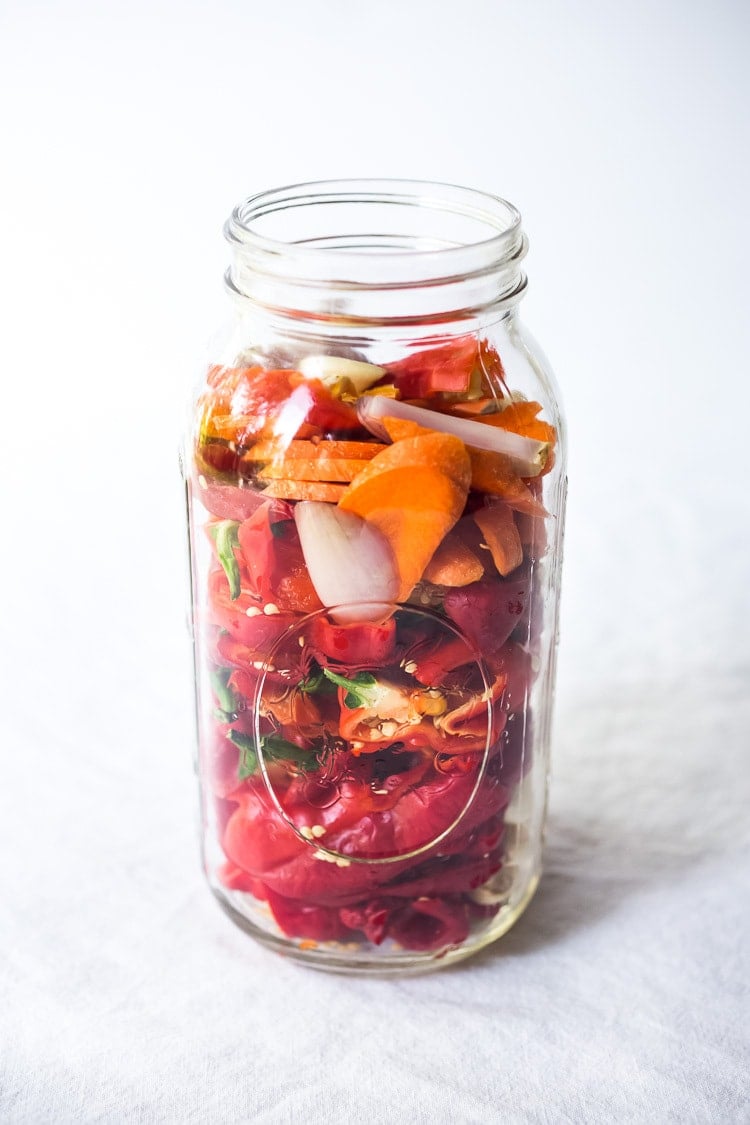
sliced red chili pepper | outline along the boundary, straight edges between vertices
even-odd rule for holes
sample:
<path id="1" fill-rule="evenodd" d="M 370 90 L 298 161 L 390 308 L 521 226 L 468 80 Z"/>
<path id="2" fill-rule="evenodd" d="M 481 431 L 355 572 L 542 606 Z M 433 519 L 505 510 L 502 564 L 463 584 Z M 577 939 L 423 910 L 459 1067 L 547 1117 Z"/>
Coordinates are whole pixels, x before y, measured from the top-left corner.
<path id="1" fill-rule="evenodd" d="M 348 667 L 364 664 L 369 668 L 386 665 L 394 658 L 396 643 L 396 625 L 394 617 L 383 623 L 370 623 L 334 624 L 322 615 L 310 622 L 309 633 L 309 646 L 318 653 Z"/>
<path id="2" fill-rule="evenodd" d="M 388 935 L 389 926 L 394 910 L 403 909 L 403 903 L 397 899 L 381 898 L 375 898 L 364 904 L 341 908 L 339 912 L 339 916 L 346 927 L 352 930 L 361 931 L 370 942 L 379 946 Z"/>
<path id="3" fill-rule="evenodd" d="M 416 665 L 414 676 L 419 682 L 427 686 L 439 685 L 443 683 L 447 672 L 463 666 L 478 659 L 478 651 L 461 638 L 454 637 L 448 640 L 441 639 L 432 651 L 425 653 L 415 652 L 414 659 Z"/>
<path id="4" fill-rule="evenodd" d="M 216 651 L 223 662 L 237 668 L 248 670 L 255 664 L 262 664 L 266 659 L 271 648 L 295 619 L 289 615 L 276 614 L 271 616 L 261 615 L 245 619 L 244 631 L 241 639 L 229 633 L 221 634 L 216 640 Z M 291 652 L 283 654 L 285 658 L 291 659 Z"/>
<path id="5" fill-rule="evenodd" d="M 396 914 L 389 926 L 389 936 L 406 949 L 416 951 L 431 951 L 461 944 L 469 936 L 469 922 L 467 905 L 461 900 L 452 902 L 445 899 L 424 897 L 411 902 L 407 908 Z"/>
<path id="6" fill-rule="evenodd" d="M 294 522 L 292 505 L 280 500 L 268 500 L 249 519 L 240 524 L 237 533 L 241 551 L 252 589 L 267 602 L 271 602 L 281 609 L 299 613 L 312 612 L 322 607 L 309 576 Z"/>

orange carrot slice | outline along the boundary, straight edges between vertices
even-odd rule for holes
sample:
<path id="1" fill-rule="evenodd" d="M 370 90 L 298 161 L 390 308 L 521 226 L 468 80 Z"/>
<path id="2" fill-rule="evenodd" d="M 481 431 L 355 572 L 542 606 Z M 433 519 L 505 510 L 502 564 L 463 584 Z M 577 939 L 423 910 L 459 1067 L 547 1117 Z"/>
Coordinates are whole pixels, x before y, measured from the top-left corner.
<path id="1" fill-rule="evenodd" d="M 451 435 L 429 433 L 397 441 L 373 458 L 350 485 L 340 503 L 342 509 L 354 512 L 379 528 L 393 548 L 400 579 L 398 601 L 406 600 L 441 542 L 460 517 L 467 497 L 471 471 L 468 455 L 463 442 Z"/>
<path id="2" fill-rule="evenodd" d="M 495 414 L 503 408 L 502 401 L 495 398 L 483 398 L 470 401 L 453 403 L 444 407 L 448 412 L 457 416 L 481 420 L 485 420 L 486 416 Z"/>
<path id="3" fill-rule="evenodd" d="M 402 419 L 391 417 L 384 417 L 382 420 L 383 427 L 393 442 L 396 442 L 408 438 L 423 436 L 437 432 L 420 425 L 410 420 Z"/>
<path id="4" fill-rule="evenodd" d="M 479 491 L 500 497 L 514 510 L 537 516 L 546 516 L 546 508 L 537 500 L 529 488 L 516 473 L 509 458 L 503 454 L 471 449 L 469 453 L 471 464 L 472 476 L 471 487 Z"/>
<path id="5" fill-rule="evenodd" d="M 483 565 L 474 553 L 455 532 L 450 532 L 438 547 L 424 571 L 423 578 L 427 581 L 437 585 L 460 587 L 482 579 L 484 572 Z"/>
<path id="6" fill-rule="evenodd" d="M 531 491 L 513 469 L 511 459 L 503 454 L 489 451 L 467 448 L 471 464 L 471 488 L 486 493 L 500 497 L 513 509 L 536 516 L 545 516 L 547 512 L 543 505 L 535 498 Z M 382 420 L 384 428 L 394 442 L 410 437 L 428 434 L 433 432 L 409 420 L 386 417 Z"/>
<path id="7" fill-rule="evenodd" d="M 296 457 L 280 460 L 266 465 L 258 474 L 259 480 L 285 479 L 299 481 L 335 481 L 350 482 L 363 470 L 367 462 L 361 459 L 345 459 L 325 458 L 309 460 Z"/>
<path id="8" fill-rule="evenodd" d="M 243 456 L 243 460 L 252 461 L 271 461 L 281 456 L 285 459 L 299 458 L 303 460 L 322 459 L 354 459 L 369 460 L 387 447 L 383 444 L 375 442 L 334 440 L 317 442 L 295 439 L 285 445 L 267 441 L 258 442 Z"/>
<path id="9" fill-rule="evenodd" d="M 552 425 L 537 418 L 542 408 L 541 403 L 520 401 L 511 403 L 499 412 L 480 415 L 476 417 L 477 421 L 498 427 L 525 437 L 554 444 L 556 437 L 556 431 Z"/>
<path id="10" fill-rule="evenodd" d="M 494 504 L 473 512 L 473 518 L 481 530 L 498 572 L 503 576 L 507 576 L 523 562 L 523 551 L 518 530 L 515 524 L 512 511 L 506 504 Z"/>
<path id="11" fill-rule="evenodd" d="M 295 480 L 273 480 L 263 491 L 262 496 L 293 500 L 316 500 L 337 503 L 341 500 L 347 490 L 348 485 L 335 483 L 312 482 Z"/>

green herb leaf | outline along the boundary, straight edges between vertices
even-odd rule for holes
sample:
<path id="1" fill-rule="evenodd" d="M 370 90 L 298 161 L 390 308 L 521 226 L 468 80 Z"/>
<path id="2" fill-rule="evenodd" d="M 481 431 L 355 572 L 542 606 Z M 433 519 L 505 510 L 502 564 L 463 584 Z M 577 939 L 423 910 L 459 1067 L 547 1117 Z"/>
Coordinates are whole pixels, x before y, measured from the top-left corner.
<path id="1" fill-rule="evenodd" d="M 305 679 L 299 682 L 297 686 L 300 691 L 311 694 L 323 691 L 335 691 L 335 686 L 325 676 L 323 670 L 313 664 L 313 669 Z"/>
<path id="2" fill-rule="evenodd" d="M 235 714 L 239 706 L 239 700 L 233 689 L 229 685 L 229 680 L 232 674 L 231 669 L 221 667 L 212 669 L 210 677 L 212 688 L 216 697 L 220 710 L 229 714 Z"/>
<path id="3" fill-rule="evenodd" d="M 241 589 L 239 568 L 233 549 L 239 546 L 237 531 L 239 526 L 237 521 L 225 520 L 211 526 L 210 533 L 216 545 L 217 555 L 226 575 L 230 589 L 230 596 L 233 601 L 239 596 Z"/>
<path id="4" fill-rule="evenodd" d="M 313 693 L 317 692 L 325 681 L 322 670 L 318 670 L 316 673 L 312 673 L 298 684 L 298 689 L 305 693 Z"/>
<path id="5" fill-rule="evenodd" d="M 238 776 L 240 780 L 244 780 L 254 775 L 257 771 L 258 761 L 255 743 L 253 739 L 239 732 L 233 730 L 228 732 L 227 736 L 232 743 L 237 746 L 240 751 L 240 757 L 238 767 Z"/>
<path id="6" fill-rule="evenodd" d="M 214 708 L 213 712 L 213 716 L 216 721 L 223 724 L 226 723 L 230 723 L 236 719 L 236 713 L 232 712 L 227 712 L 219 708 Z"/>
<path id="7" fill-rule="evenodd" d="M 320 767 L 312 751 L 306 750 L 278 736 L 269 735 L 260 737 L 262 752 L 270 761 L 291 763 L 303 766 L 312 771 Z M 258 755 L 256 742 L 253 738 L 233 730 L 226 735 L 240 749 L 240 758 L 238 768 L 238 778 L 244 780 L 256 774 L 258 769 Z"/>
<path id="8" fill-rule="evenodd" d="M 377 680 L 372 674 L 364 671 L 357 673 L 351 678 L 344 677 L 325 667 L 322 674 L 330 681 L 340 687 L 347 689 L 347 693 L 344 699 L 345 706 L 351 709 L 372 706 L 376 694 L 373 690 L 377 685 Z"/>
<path id="9" fill-rule="evenodd" d="M 274 761 L 286 761 L 316 769 L 319 765 L 312 752 L 302 748 L 277 736 L 265 736 L 262 740 L 264 754 Z"/>

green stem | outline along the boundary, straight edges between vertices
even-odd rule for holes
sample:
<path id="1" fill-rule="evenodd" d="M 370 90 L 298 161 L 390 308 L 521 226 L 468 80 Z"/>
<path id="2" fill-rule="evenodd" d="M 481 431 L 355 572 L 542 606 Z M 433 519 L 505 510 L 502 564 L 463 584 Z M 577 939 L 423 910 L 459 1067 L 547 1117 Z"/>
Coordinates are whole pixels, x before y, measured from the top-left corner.
<path id="1" fill-rule="evenodd" d="M 226 575 L 229 584 L 231 600 L 235 600 L 240 595 L 241 589 L 239 566 L 233 550 L 240 545 L 237 534 L 239 523 L 235 521 L 226 520 L 213 525 L 209 531 L 215 543 L 217 555 Z"/>

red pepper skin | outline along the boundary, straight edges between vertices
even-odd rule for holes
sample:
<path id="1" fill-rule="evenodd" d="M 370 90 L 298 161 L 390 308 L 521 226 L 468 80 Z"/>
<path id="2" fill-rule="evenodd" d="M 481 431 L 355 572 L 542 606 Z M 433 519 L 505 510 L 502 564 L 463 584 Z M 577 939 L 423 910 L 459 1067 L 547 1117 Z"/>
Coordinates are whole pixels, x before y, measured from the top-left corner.
<path id="1" fill-rule="evenodd" d="M 387 795 L 375 795 L 371 785 L 346 780 L 339 785 L 339 798 L 327 807 L 312 810 L 306 799 L 305 778 L 295 779 L 280 797 L 286 813 L 298 824 L 315 823 L 326 829 L 319 841 L 335 852 L 369 859 L 398 855 L 428 844 L 456 818 L 465 806 L 475 781 L 475 770 L 467 774 L 434 775 L 425 781 L 413 774 L 409 784 L 398 783 Z M 235 795 L 238 805 L 227 825 L 223 841 L 225 854 L 232 862 L 264 882 L 269 889 L 286 897 L 329 906 L 358 902 L 415 869 L 414 858 L 387 864 L 355 863 L 340 867 L 316 857 L 317 846 L 301 840 L 280 815 L 260 780 L 253 778 Z M 437 856 L 460 856 L 471 847 L 478 827 L 501 813 L 509 801 L 509 790 L 492 776 L 482 786 L 454 832 L 415 862 L 421 864 Z"/>
<path id="2" fill-rule="evenodd" d="M 219 623 L 227 632 L 216 639 L 216 650 L 222 662 L 240 668 L 244 668 L 268 657 L 270 649 L 296 620 L 291 614 L 259 615 L 248 617 L 239 612 L 232 615 L 226 615 Z"/>
<path id="3" fill-rule="evenodd" d="M 266 890 L 262 882 L 250 876 L 240 868 L 227 861 L 218 871 L 219 880 L 228 890 L 236 890 L 251 894 L 260 901 L 265 901 L 267 896 Z"/>
<path id="4" fill-rule="evenodd" d="M 444 599 L 445 612 L 454 623 L 482 653 L 485 658 L 497 652 L 505 644 L 524 612 L 529 592 L 529 578 L 525 575 L 505 580 L 483 580 L 463 587 L 449 590 Z"/>
<path id="5" fill-rule="evenodd" d="M 241 593 L 236 599 L 232 599 L 228 580 L 222 568 L 217 567 L 208 574 L 208 600 L 207 619 L 209 624 L 217 626 L 231 633 L 240 642 L 252 644 L 256 635 L 257 625 L 254 626 L 254 616 L 248 617 L 246 610 L 259 610 L 258 616 L 262 616 L 262 603 L 245 589 L 248 585 L 247 573 L 240 568 Z"/>
<path id="6" fill-rule="evenodd" d="M 442 345 L 415 353 L 389 366 L 388 370 L 393 377 L 401 397 L 407 399 L 428 399 L 442 393 L 458 393 L 468 391 L 472 372 L 477 361 L 478 347 L 476 338 L 471 335 L 454 339 Z"/>
<path id="7" fill-rule="evenodd" d="M 459 897 L 448 899 L 424 896 L 411 902 L 389 898 L 376 898 L 362 907 L 341 908 L 340 917 L 351 929 L 361 931 L 369 941 L 379 946 L 386 937 L 397 941 L 403 948 L 414 951 L 432 951 L 458 945 L 469 935 L 469 906 Z"/>
<path id="8" fill-rule="evenodd" d="M 490 657 L 489 663 L 496 675 L 503 675 L 506 681 L 503 696 L 503 704 L 510 715 L 520 711 L 526 706 L 528 693 L 533 674 L 531 653 L 518 644 L 509 641 Z"/>
<path id="9" fill-rule="evenodd" d="M 292 506 L 283 501 L 269 500 L 257 509 L 249 519 L 240 524 L 237 533 L 242 559 L 248 575 L 251 588 L 266 602 L 271 602 L 283 610 L 295 613 L 307 613 L 323 608 L 309 576 L 294 522 Z"/>
<path id="10" fill-rule="evenodd" d="M 256 366 L 241 368 L 213 368 L 207 378 L 212 390 L 205 395 L 202 429 L 208 440 L 215 438 L 246 446 L 256 438 L 272 429 L 275 437 L 293 439 L 303 424 L 327 431 L 347 431 L 360 429 L 356 411 L 350 406 L 336 399 L 320 380 L 308 379 L 298 372 L 287 369 L 269 370 Z"/>
<path id="11" fill-rule="evenodd" d="M 394 617 L 381 624 L 371 623 L 335 624 L 320 616 L 310 622 L 309 641 L 310 648 L 325 659 L 321 662 L 327 665 L 331 659 L 346 667 L 376 667 L 386 665 L 394 659 L 396 648 L 396 625 Z"/>
<path id="12" fill-rule="evenodd" d="M 227 798 L 238 789 L 240 783 L 238 777 L 239 749 L 216 728 L 208 739 L 203 740 L 201 747 L 201 771 L 204 781 L 208 785 L 215 795 L 221 798 Z"/>
<path id="13" fill-rule="evenodd" d="M 354 936 L 352 931 L 363 933 L 367 940 L 378 946 L 387 938 L 393 938 L 406 949 L 416 951 L 432 951 L 460 944 L 468 935 L 471 903 L 454 896 L 450 898 L 423 897 L 412 902 L 384 897 L 374 899 L 363 906 L 340 908 L 319 906 L 286 898 L 266 889 L 266 898 L 276 921 L 286 936 L 314 941 L 341 941 Z M 228 886 L 237 883 L 237 889 L 246 889 L 235 873 L 238 869 L 230 869 Z"/>
<path id="14" fill-rule="evenodd" d="M 361 931 L 372 944 L 380 945 L 387 936 L 391 918 L 394 908 L 399 909 L 402 904 L 397 901 L 386 898 L 374 898 L 362 906 L 343 907 L 339 911 L 340 920 L 351 930 Z"/>
<path id="15" fill-rule="evenodd" d="M 264 502 L 262 494 L 250 488 L 241 488 L 228 484 L 223 484 L 207 480 L 204 488 L 200 484 L 194 490 L 194 495 L 211 514 L 221 519 L 228 519 L 239 522 L 249 519 Z"/>
<path id="16" fill-rule="evenodd" d="M 469 916 L 466 904 L 462 900 L 453 901 L 437 898 L 420 898 L 411 903 L 407 909 L 396 915 L 389 927 L 389 936 L 407 950 L 426 952 L 460 945 L 469 935 Z"/>
<path id="17" fill-rule="evenodd" d="M 301 382 L 290 394 L 280 413 L 277 421 L 274 426 L 275 433 L 289 439 L 298 436 L 299 426 L 305 424 L 316 428 L 325 434 L 337 435 L 361 431 L 361 425 L 356 411 L 354 407 L 336 399 L 320 381 L 297 375 Z M 299 420 L 294 431 L 284 425 L 285 412 L 290 420 Z"/>
<path id="18" fill-rule="evenodd" d="M 288 899 L 266 888 L 265 892 L 268 903 L 278 925 L 287 936 L 322 942 L 328 941 L 341 940 L 351 936 L 337 909 Z"/>
<path id="19" fill-rule="evenodd" d="M 415 654 L 414 658 L 416 666 L 414 677 L 425 686 L 438 686 L 444 683 L 447 673 L 481 658 L 479 652 L 461 637 L 453 637 L 448 640 L 439 642 L 431 651 Z"/>
<path id="20" fill-rule="evenodd" d="M 261 505 L 248 520 L 244 521 L 236 531 L 243 563 L 248 575 L 251 589 L 260 597 L 267 601 L 271 599 L 273 588 L 280 576 L 276 554 L 274 529 L 275 525 L 293 521 L 293 512 L 290 505 L 283 501 L 269 500 Z"/>
<path id="21" fill-rule="evenodd" d="M 491 853 L 475 857 L 453 856 L 446 859 L 429 861 L 420 872 L 410 878 L 391 883 L 387 889 L 388 894 L 401 899 L 440 896 L 451 894 L 459 895 L 480 886 L 501 868 L 500 850 L 495 847 Z"/>

